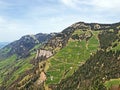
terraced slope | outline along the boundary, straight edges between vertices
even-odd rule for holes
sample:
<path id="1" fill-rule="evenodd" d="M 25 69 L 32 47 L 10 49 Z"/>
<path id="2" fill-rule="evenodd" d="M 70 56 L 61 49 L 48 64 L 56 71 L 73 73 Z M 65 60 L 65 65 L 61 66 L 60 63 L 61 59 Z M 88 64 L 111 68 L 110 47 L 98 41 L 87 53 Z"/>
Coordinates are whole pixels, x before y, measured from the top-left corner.
<path id="1" fill-rule="evenodd" d="M 100 47 L 95 54 L 90 56 L 85 63 L 76 70 L 73 75 L 65 79 L 61 80 L 60 84 L 54 87 L 53 86 L 53 90 L 68 90 L 66 89 L 73 90 L 77 90 L 75 89 L 82 90 L 104 90 L 115 87 L 117 84 L 119 89 L 120 67 L 120 50 L 118 49 L 119 45 L 120 35 L 120 31 L 118 30 L 108 30 L 106 31 L 102 31 L 98 34 L 99 44 L 100 42 Z M 116 82 L 115 80 L 111 82 L 110 79 L 116 79 Z M 113 90 L 120 90 L 118 89 L 110 89 Z M 108 84 L 111 83 L 111 86 Z"/>
<path id="2" fill-rule="evenodd" d="M 46 73 L 47 73 L 48 76 L 47 79 L 46 83 L 49 84 L 55 84 L 60 82 L 61 80 L 62 79 L 66 78 L 72 75 L 78 68 L 80 66 L 85 63 L 85 62 L 89 57 L 90 59 L 90 56 L 95 54 L 99 47 L 99 43 L 98 38 L 99 31 L 93 31 L 89 30 L 89 31 L 76 30 L 72 35 L 73 36 L 69 39 L 67 44 L 66 47 L 63 48 L 56 54 L 48 60 L 49 66 L 49 68 Z M 76 38 L 73 37 L 76 35 L 81 36 L 80 39 Z M 89 38 L 88 40 L 86 39 Z"/>

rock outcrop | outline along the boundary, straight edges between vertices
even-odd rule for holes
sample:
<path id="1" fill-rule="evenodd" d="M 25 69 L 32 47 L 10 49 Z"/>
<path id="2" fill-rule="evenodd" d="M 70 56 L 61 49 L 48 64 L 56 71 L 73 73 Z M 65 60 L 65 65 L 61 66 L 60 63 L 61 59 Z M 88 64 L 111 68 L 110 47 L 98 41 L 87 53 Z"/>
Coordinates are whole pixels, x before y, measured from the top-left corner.
<path id="1" fill-rule="evenodd" d="M 39 49 L 41 50 L 37 50 L 36 56 L 35 59 L 37 59 L 43 57 L 48 58 L 52 56 L 53 55 L 51 51 L 45 50 Z"/>

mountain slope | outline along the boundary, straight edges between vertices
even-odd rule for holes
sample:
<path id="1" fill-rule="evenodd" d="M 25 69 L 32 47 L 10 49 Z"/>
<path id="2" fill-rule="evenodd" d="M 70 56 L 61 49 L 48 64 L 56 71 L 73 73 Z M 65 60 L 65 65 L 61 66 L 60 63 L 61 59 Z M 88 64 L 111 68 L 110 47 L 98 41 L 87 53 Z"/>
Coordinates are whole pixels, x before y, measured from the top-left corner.
<path id="1" fill-rule="evenodd" d="M 96 53 L 97 49 L 99 46 L 99 42 L 97 38 L 97 36 L 99 32 L 100 31 L 93 32 L 95 31 L 88 30 L 90 31 L 83 31 L 79 29 L 77 30 L 73 33 L 71 38 L 69 39 L 67 44 L 66 47 L 62 48 L 59 52 L 48 60 L 50 64 L 49 68 L 47 72 L 48 75 L 50 75 L 48 78 L 47 83 L 54 84 L 54 83 L 58 83 L 61 79 L 61 78 L 65 78 L 72 75 L 74 72 L 74 71 L 78 69 L 78 67 L 85 63 L 85 62 L 90 56 L 92 54 Z M 81 39 L 75 38 L 76 33 L 78 34 L 76 35 L 82 35 Z M 51 81 L 51 76 L 54 79 L 52 80 Z M 58 74 L 54 74 L 53 72 L 57 73 Z M 85 39 L 89 38 L 89 40 L 87 40 Z M 82 36 L 83 34 L 85 36 Z M 56 64 L 57 62 L 57 66 Z"/>
<path id="2" fill-rule="evenodd" d="M 23 64 L 20 66 L 20 70 L 16 71 L 14 74 L 10 75 L 14 77 L 11 80 L 6 83 L 4 79 L 2 85 L 1 89 L 14 90 L 67 90 L 102 90 L 111 87 L 107 84 L 112 83 L 114 83 L 109 81 L 110 80 L 117 79 L 114 82 L 119 82 L 120 74 L 119 69 L 120 71 L 119 63 L 120 65 L 120 42 L 119 44 L 120 38 L 120 23 L 110 24 L 87 23 L 82 22 L 79 22 L 72 25 L 65 29 L 60 33 L 56 34 L 53 38 L 50 39 L 39 48 L 38 47 L 36 52 L 32 52 L 25 58 L 21 58 L 21 63 L 17 63 L 16 65 Z M 18 58 L 18 56 L 12 56 L 10 61 L 14 60 L 12 58 Z M 19 78 L 15 78 L 18 74 L 23 74 L 19 76 L 17 77 Z M 34 51 L 33 48 L 29 51 Z M 23 61 L 25 61 L 28 63 L 23 63 Z M 113 85 L 119 85 L 117 84 L 119 83 L 115 84 Z"/>
<path id="3" fill-rule="evenodd" d="M 90 90 L 90 89 L 94 90 L 98 89 L 101 90 L 105 89 L 104 82 L 116 78 L 120 78 L 120 71 L 119 73 L 120 68 L 118 65 L 120 64 L 119 55 L 119 45 L 120 47 L 119 40 L 120 33 L 119 30 L 119 24 L 114 24 L 103 28 L 93 28 L 91 31 L 90 27 L 88 28 L 80 27 L 76 29 L 75 30 L 71 37 L 70 37 L 66 47 L 62 48 L 57 54 L 49 59 L 48 58 L 49 68 L 46 72 L 48 76 L 48 78 L 46 82 L 49 87 L 49 84 L 52 89 L 53 87 L 53 90 L 68 90 L 66 89 L 72 90 L 76 90 L 78 87 L 78 90 Z M 89 31 L 93 32 L 92 33 L 92 36 L 90 35 Z M 57 84 L 60 83 L 59 85 L 55 86 L 52 84 Z M 109 60 L 111 57 L 111 61 Z M 91 25 L 90 23 L 89 27 Z M 98 27 L 99 25 L 99 24 L 97 25 Z M 106 64 L 109 63 L 108 65 Z M 72 41 L 71 39 L 72 37 Z M 73 76 L 72 74 L 73 72 Z"/>
<path id="4" fill-rule="evenodd" d="M 67 77 L 67 79 L 62 80 L 59 85 L 58 84 L 56 88 L 54 87 L 53 86 L 53 90 L 67 90 L 65 89 L 73 90 L 77 90 L 75 89 L 82 90 L 106 90 L 107 86 L 106 88 L 104 85 L 105 82 L 110 80 L 111 79 L 115 79 L 120 78 L 120 50 L 119 48 L 120 44 L 119 42 L 120 38 L 120 34 L 119 30 L 103 30 L 105 31 L 101 31 L 98 35 L 98 39 L 100 44 L 99 48 L 98 48 L 96 53 L 92 54 L 87 60 L 87 54 L 86 57 L 87 61 L 75 71 L 73 75 L 69 77 Z M 92 44 L 89 46 L 93 46 Z M 81 60 L 81 58 L 78 59 Z"/>
<path id="5" fill-rule="evenodd" d="M 42 44 L 46 43 L 49 39 L 53 37 L 56 34 L 44 34 L 40 33 L 35 35 L 30 35 L 24 36 L 18 40 L 9 44 L 3 48 L 1 49 L 0 50 L 0 85 L 1 87 L 1 84 L 4 89 L 8 87 L 10 85 L 22 75 L 24 75 L 27 71 L 32 69 L 34 67 L 34 63 L 32 61 L 35 56 L 36 52 L 36 50 L 42 46 Z"/>
<path id="6" fill-rule="evenodd" d="M 119 65 L 120 63 L 118 59 L 114 59 L 117 57 L 111 56 L 113 55 L 109 52 L 107 53 L 100 51 L 102 52 L 98 52 L 97 55 L 96 55 L 89 60 L 81 67 L 70 77 L 66 80 L 63 80 L 58 86 L 56 90 L 59 90 L 60 87 L 60 90 L 67 90 L 65 89 L 74 90 L 78 89 L 83 90 L 88 90 L 86 89 L 93 90 L 105 90 L 105 88 L 103 84 L 106 81 L 112 79 L 119 78 L 120 72 L 119 73 L 120 68 Z M 105 57 L 105 59 L 101 58 L 99 57 Z M 113 58 L 110 60 L 108 59 Z M 113 53 L 116 55 L 114 52 Z M 97 56 L 100 55 L 102 56 Z M 109 55 L 106 55 L 107 54 Z"/>

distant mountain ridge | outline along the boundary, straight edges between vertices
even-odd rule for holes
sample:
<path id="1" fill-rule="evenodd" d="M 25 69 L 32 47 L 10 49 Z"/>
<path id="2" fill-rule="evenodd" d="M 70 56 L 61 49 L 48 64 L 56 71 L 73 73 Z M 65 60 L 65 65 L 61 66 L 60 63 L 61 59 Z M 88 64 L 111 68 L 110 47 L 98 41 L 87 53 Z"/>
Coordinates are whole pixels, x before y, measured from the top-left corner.
<path id="1" fill-rule="evenodd" d="M 18 54 L 16 55 L 20 58 L 28 56 L 30 52 L 30 48 L 31 49 L 35 46 L 39 44 L 42 44 L 46 42 L 50 39 L 56 34 L 54 33 L 48 34 L 38 33 L 40 34 L 32 35 L 27 35 L 20 38 L 20 39 L 13 42 L 9 44 L 0 50 L 0 57 L 4 57 L 2 58 L 7 57 L 8 57 L 14 54 Z"/>
<path id="2" fill-rule="evenodd" d="M 10 43 L 8 42 L 0 42 L 0 49 L 7 45 L 8 44 Z"/>

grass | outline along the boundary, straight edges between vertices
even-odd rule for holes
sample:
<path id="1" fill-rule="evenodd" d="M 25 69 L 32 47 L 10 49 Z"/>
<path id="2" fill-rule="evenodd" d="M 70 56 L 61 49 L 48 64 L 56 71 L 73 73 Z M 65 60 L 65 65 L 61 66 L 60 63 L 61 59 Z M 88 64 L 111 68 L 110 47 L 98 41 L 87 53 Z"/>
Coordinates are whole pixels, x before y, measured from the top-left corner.
<path id="1" fill-rule="evenodd" d="M 21 75 L 26 71 L 32 68 L 33 66 L 34 65 L 30 64 L 30 60 L 35 56 L 33 55 L 29 57 L 24 59 L 20 59 L 15 65 L 16 67 L 19 66 L 19 68 L 14 72 L 13 72 L 12 76 L 8 82 L 6 83 L 9 84 L 15 80 L 19 77 L 21 76 L 19 75 Z"/>
<path id="2" fill-rule="evenodd" d="M 80 29 L 77 30 L 76 29 L 72 35 L 78 34 L 79 35 L 84 33 L 85 32 Z"/>
<path id="3" fill-rule="evenodd" d="M 30 60 L 36 55 L 34 54 L 29 57 L 23 59 L 17 60 L 15 59 L 17 58 L 16 55 L 14 55 L 4 60 L 1 60 L 0 63 L 0 83 L 1 85 L 4 80 L 4 78 L 6 78 L 8 73 L 11 73 L 11 77 L 10 75 L 9 80 L 7 80 L 6 85 L 8 85 L 18 78 L 21 74 L 22 76 L 22 72 L 23 73 L 27 70 L 31 69 L 33 66 L 34 65 L 30 64 Z M 16 69 L 14 68 L 19 67 Z"/>
<path id="4" fill-rule="evenodd" d="M 33 52 L 35 49 L 39 49 L 41 46 L 41 44 L 38 44 L 34 46 L 30 51 L 30 52 L 35 53 Z"/>
<path id="5" fill-rule="evenodd" d="M 3 55 L 4 54 L 8 53 L 8 52 L 12 49 L 7 47 L 3 49 L 1 49 Z"/>
<path id="6" fill-rule="evenodd" d="M 114 47 L 113 46 L 112 51 L 117 51 L 118 50 L 119 52 L 120 48 L 120 43 L 118 39 L 120 39 L 120 38 L 119 38 L 114 42 L 112 43 L 112 47 L 115 43 L 116 44 L 118 45 Z M 118 36 L 119 37 L 120 33 L 119 31 Z"/>
<path id="7" fill-rule="evenodd" d="M 118 45 L 116 47 L 112 48 L 112 51 L 115 51 L 120 50 L 120 43 L 118 43 Z"/>
<path id="8" fill-rule="evenodd" d="M 0 85 L 4 79 L 4 78 L 8 71 L 8 70 L 12 69 L 10 67 L 13 65 L 16 59 L 16 55 L 15 55 L 11 56 L 11 57 L 4 60 L 1 60 L 0 63 Z"/>
<path id="9" fill-rule="evenodd" d="M 60 82 L 60 80 L 70 76 L 74 73 L 75 69 L 76 71 L 78 67 L 82 64 L 90 57 L 91 53 L 95 53 L 97 49 L 99 46 L 99 42 L 96 36 L 99 34 L 97 33 L 96 32 L 94 36 L 93 34 L 93 37 L 88 40 L 90 41 L 86 42 L 85 40 L 80 41 L 78 40 L 74 40 L 70 39 L 66 47 L 62 48 L 58 53 L 49 59 L 48 60 L 49 64 L 49 68 L 46 73 L 47 73 L 47 79 L 46 84 L 55 84 Z M 74 34 L 73 32 L 73 36 L 75 33 L 79 34 L 83 33 L 82 31 L 78 30 L 77 31 L 76 30 Z M 86 44 L 88 44 L 88 45 L 86 48 Z M 95 32 L 94 30 L 93 33 Z"/>
<path id="10" fill-rule="evenodd" d="M 6 64 L 8 66 L 9 65 L 15 61 L 16 57 L 16 55 L 15 55 L 11 56 L 11 57 L 4 60 L 0 61 L 0 69 L 4 68 Z"/>
<path id="11" fill-rule="evenodd" d="M 107 88 L 108 90 L 111 86 L 116 85 L 120 85 L 120 78 L 118 79 L 112 79 L 108 81 L 107 80 L 104 84 Z"/>

